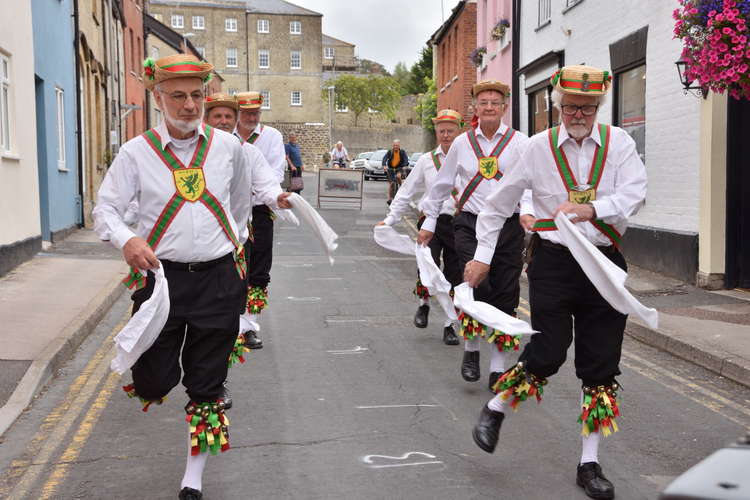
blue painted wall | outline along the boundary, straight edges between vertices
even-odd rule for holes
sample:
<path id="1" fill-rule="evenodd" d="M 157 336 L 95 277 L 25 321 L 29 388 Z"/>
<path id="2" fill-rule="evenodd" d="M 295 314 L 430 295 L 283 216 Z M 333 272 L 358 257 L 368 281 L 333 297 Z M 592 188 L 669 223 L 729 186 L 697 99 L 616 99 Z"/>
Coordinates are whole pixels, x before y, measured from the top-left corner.
<path id="1" fill-rule="evenodd" d="M 73 0 L 32 0 L 33 37 L 37 96 L 37 151 L 44 153 L 39 156 L 40 199 L 41 207 L 42 238 L 49 241 L 51 233 L 69 228 L 80 223 L 80 202 L 78 190 L 78 174 L 76 132 L 76 102 Z M 58 163 L 58 141 L 56 88 L 63 89 L 64 95 L 65 161 L 64 171 Z"/>

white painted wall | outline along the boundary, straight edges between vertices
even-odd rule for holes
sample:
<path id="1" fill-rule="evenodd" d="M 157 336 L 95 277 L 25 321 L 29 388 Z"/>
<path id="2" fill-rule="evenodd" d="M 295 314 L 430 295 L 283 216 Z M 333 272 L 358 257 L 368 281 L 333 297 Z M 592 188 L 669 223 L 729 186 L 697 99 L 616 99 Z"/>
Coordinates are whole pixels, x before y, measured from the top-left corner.
<path id="1" fill-rule="evenodd" d="M 586 64 L 610 70 L 609 45 L 648 25 L 646 104 L 646 162 L 649 184 L 646 206 L 631 220 L 632 224 L 673 231 L 699 232 L 699 121 L 700 99 L 683 93 L 674 62 L 680 58 L 681 48 L 679 40 L 672 40 L 673 21 L 671 15 L 675 6 L 670 2 L 639 0 L 606 1 L 602 0 L 584 0 L 564 14 L 566 0 L 552 0 L 552 23 L 537 30 L 537 1 L 523 1 L 521 14 L 520 67 L 551 51 L 565 50 L 565 64 Z M 528 101 L 523 89 L 549 77 L 554 66 L 520 80 L 521 104 L 520 114 L 522 131 L 527 132 Z M 610 123 L 613 117 L 610 98 L 598 114 L 601 123 Z"/>
<path id="2" fill-rule="evenodd" d="M 9 57 L 11 65 L 11 91 L 9 104 L 11 120 L 11 152 L 7 154 L 0 152 L 0 184 L 2 188 L 0 198 L 0 245 L 8 245 L 24 239 L 41 235 L 37 162 L 35 104 L 34 60 L 32 28 L 31 3 L 26 1 L 19 2 L 3 2 L 3 19 L 12 19 L 12 29 L 0 29 L 0 52 Z"/>

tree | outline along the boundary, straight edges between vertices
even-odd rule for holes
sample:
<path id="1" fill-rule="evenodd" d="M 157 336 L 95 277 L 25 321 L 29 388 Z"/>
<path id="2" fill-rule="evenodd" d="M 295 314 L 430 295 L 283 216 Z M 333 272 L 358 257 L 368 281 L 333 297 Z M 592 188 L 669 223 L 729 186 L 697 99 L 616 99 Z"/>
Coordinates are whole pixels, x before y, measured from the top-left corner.
<path id="1" fill-rule="evenodd" d="M 336 107 L 341 108 L 346 107 L 354 114 L 356 127 L 358 123 L 358 118 L 365 111 L 370 110 L 383 113 L 389 119 L 395 117 L 395 112 L 398 108 L 401 96 L 399 90 L 399 84 L 391 77 L 371 75 L 366 77 L 350 75 L 342 75 L 329 83 L 336 88 L 334 102 Z M 329 98 L 328 91 L 324 88 L 322 96 L 326 102 Z"/>
<path id="2" fill-rule="evenodd" d="M 399 83 L 400 87 L 400 91 L 401 95 L 405 95 L 409 93 L 410 85 L 412 74 L 404 62 L 398 62 L 395 67 L 393 73 L 393 78 Z"/>
<path id="3" fill-rule="evenodd" d="M 358 59 L 359 67 L 359 72 L 365 74 L 377 74 L 386 76 L 390 76 L 390 75 L 386 68 L 381 64 L 377 62 L 363 58 Z"/>
<path id="4" fill-rule="evenodd" d="M 426 79 L 431 79 L 433 75 L 433 49 L 431 45 L 427 45 L 420 51 L 420 60 L 413 64 L 411 68 L 411 78 L 407 87 L 407 93 L 412 94 L 421 94 L 427 92 L 428 86 Z"/>
<path id="5" fill-rule="evenodd" d="M 434 126 L 432 119 L 437 115 L 437 103 L 436 88 L 434 80 L 431 78 L 425 78 L 426 92 L 418 96 L 415 110 L 421 119 L 422 126 L 430 131 L 434 131 Z"/>

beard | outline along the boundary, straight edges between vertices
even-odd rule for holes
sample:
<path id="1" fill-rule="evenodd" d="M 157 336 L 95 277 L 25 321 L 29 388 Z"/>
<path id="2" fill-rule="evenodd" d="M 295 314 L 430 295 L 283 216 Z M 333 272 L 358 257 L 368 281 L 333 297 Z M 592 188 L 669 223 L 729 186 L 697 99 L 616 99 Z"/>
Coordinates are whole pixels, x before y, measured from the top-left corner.
<path id="1" fill-rule="evenodd" d="M 173 117 L 168 113 L 164 112 L 164 116 L 167 122 L 181 132 L 186 133 L 186 134 L 194 131 L 200 126 L 202 119 L 200 115 L 194 119 L 188 121 L 179 118 Z"/>
<path id="2" fill-rule="evenodd" d="M 581 140 L 590 135 L 592 128 L 586 125 L 585 121 L 581 121 L 579 122 L 574 120 L 566 128 L 569 135 L 576 140 Z"/>

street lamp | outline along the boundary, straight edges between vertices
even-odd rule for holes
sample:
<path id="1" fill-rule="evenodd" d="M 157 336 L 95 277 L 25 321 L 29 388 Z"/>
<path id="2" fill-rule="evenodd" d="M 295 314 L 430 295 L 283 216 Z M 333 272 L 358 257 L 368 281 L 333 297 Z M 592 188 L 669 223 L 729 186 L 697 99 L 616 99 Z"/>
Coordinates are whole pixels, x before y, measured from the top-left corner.
<path id="1" fill-rule="evenodd" d="M 704 99 L 708 96 L 708 89 L 705 88 L 699 85 L 693 85 L 694 80 L 690 80 L 686 73 L 687 62 L 684 58 L 680 58 L 675 64 L 677 68 L 679 79 L 683 87 L 685 94 L 692 90 L 700 90 L 701 94 Z"/>

